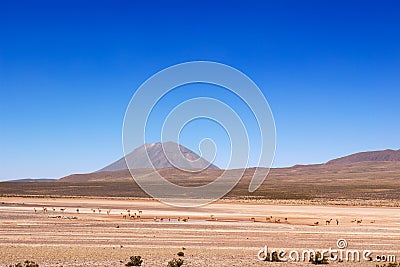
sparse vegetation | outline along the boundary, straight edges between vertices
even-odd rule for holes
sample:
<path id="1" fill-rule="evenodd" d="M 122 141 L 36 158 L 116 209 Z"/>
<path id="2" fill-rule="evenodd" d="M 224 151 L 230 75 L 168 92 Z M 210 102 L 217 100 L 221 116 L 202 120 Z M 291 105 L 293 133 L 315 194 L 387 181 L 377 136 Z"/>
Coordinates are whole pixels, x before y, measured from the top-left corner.
<path id="1" fill-rule="evenodd" d="M 179 258 L 180 259 L 174 259 L 168 262 L 167 267 L 178 267 L 182 266 L 184 261 L 183 260 Z"/>
<path id="2" fill-rule="evenodd" d="M 400 267 L 400 264 L 396 263 L 386 263 L 388 264 L 380 265 L 377 264 L 376 267 Z"/>
<path id="3" fill-rule="evenodd" d="M 321 252 L 317 251 L 315 254 L 315 257 L 311 257 L 310 262 L 313 264 L 317 265 L 324 264 L 328 264 L 328 260 L 327 256 L 324 255 L 323 259 L 321 256 Z"/>
<path id="4" fill-rule="evenodd" d="M 271 253 L 269 252 L 267 253 L 267 257 L 266 261 L 275 262 L 280 262 L 280 260 L 279 260 L 277 252 L 272 252 L 272 256 L 271 258 Z"/>
<path id="5" fill-rule="evenodd" d="M 18 263 L 14 265 L 9 265 L 9 267 L 38 267 L 40 266 L 33 261 L 27 260 L 23 263 Z"/>
<path id="6" fill-rule="evenodd" d="M 143 259 L 142 261 L 141 256 L 131 256 L 130 259 L 131 260 L 124 265 L 127 266 L 141 266 L 142 262 L 143 264 Z"/>

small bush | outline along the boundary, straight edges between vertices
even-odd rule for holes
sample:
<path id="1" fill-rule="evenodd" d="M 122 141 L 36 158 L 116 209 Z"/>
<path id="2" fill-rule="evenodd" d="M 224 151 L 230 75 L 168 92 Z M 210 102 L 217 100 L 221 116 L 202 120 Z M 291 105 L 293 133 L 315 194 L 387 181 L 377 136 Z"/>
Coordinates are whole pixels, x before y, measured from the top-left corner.
<path id="1" fill-rule="evenodd" d="M 9 267 L 38 267 L 40 266 L 33 261 L 26 260 L 22 265 L 22 263 L 18 263 L 14 265 L 9 265 Z"/>
<path id="2" fill-rule="evenodd" d="M 174 259 L 168 262 L 168 263 L 167 267 L 178 267 L 182 266 L 184 261 L 183 260 L 179 258 L 180 259 Z"/>
<path id="3" fill-rule="evenodd" d="M 124 265 L 127 266 L 141 266 L 142 262 L 143 264 L 143 259 L 142 261 L 141 256 L 131 256 L 130 259 L 131 260 Z"/>
<path id="4" fill-rule="evenodd" d="M 271 253 L 269 252 L 268 251 L 266 257 L 265 261 L 272 262 L 280 262 L 280 260 L 279 260 L 277 252 L 272 252 L 272 259 L 271 257 Z"/>
<path id="5" fill-rule="evenodd" d="M 315 257 L 311 257 L 310 261 L 311 263 L 316 265 L 323 264 L 328 264 L 328 260 L 326 256 L 324 256 L 321 260 L 321 254 L 318 250 L 315 255 Z"/>
<path id="6" fill-rule="evenodd" d="M 377 264 L 376 263 L 376 267 L 400 267 L 400 264 L 394 263 L 389 262 L 389 263 L 381 265 Z"/>
<path id="7" fill-rule="evenodd" d="M 400 265 L 400 264 L 394 263 L 388 263 L 387 267 L 399 267 Z M 387 264 L 383 265 L 386 266 L 386 265 Z"/>
<path id="8" fill-rule="evenodd" d="M 177 253 L 178 256 L 183 257 L 184 256 L 184 252 L 181 251 Z"/>

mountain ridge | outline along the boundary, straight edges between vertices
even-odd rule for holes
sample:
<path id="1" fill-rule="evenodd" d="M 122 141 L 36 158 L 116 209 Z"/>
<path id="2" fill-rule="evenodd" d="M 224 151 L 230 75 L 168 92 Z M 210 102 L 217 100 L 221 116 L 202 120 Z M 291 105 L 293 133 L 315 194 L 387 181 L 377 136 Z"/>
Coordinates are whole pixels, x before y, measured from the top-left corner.
<path id="1" fill-rule="evenodd" d="M 7 182 L 53 182 L 59 180 L 55 178 L 22 178 L 20 179 L 15 179 L 4 181 Z"/>
<path id="2" fill-rule="evenodd" d="M 341 157 L 334 159 L 331 160 L 325 163 L 325 165 L 343 165 L 355 163 L 360 162 L 395 162 L 400 161 L 400 150 L 386 149 L 385 150 L 381 150 L 361 152 L 356 153 Z"/>
<path id="3" fill-rule="evenodd" d="M 282 177 L 295 174 L 306 173 L 311 172 L 316 175 L 324 175 L 328 173 L 335 174 L 351 172 L 355 167 L 358 173 L 366 172 L 364 173 L 381 172 L 393 168 L 397 172 L 400 161 L 400 150 L 388 149 L 384 150 L 361 152 L 334 159 L 322 164 L 296 165 L 291 167 L 277 168 L 271 168 L 271 173 L 282 172 L 286 173 Z M 117 161 L 108 165 L 96 172 L 83 174 L 72 174 L 61 178 L 55 181 L 66 182 L 112 181 L 114 182 L 129 181 L 133 178 L 127 168 L 123 157 Z M 222 170 L 212 164 L 209 166 L 215 166 L 215 168 L 208 168 L 204 174 L 196 174 L 194 173 L 186 174 L 171 165 L 165 166 L 161 164 L 163 161 L 156 161 L 156 166 L 161 167 L 154 170 L 151 168 L 139 168 L 134 171 L 139 175 L 155 172 L 160 172 L 168 177 L 195 181 L 199 178 L 206 179 L 204 175 L 212 177 L 224 170 Z M 151 150 L 152 147 L 159 150 L 161 143 L 154 143 L 134 149 L 145 153 L 145 148 Z M 182 152 L 192 159 L 200 158 L 198 155 L 182 146 L 178 145 Z M 20 182 L 44 182 L 46 181 L 34 180 L 27 181 L 23 179 Z M 157 153 L 156 158 L 161 159 Z M 233 173 L 236 170 L 228 170 Z M 176 143 L 170 143 L 176 146 Z M 249 168 L 246 171 L 253 169 Z M 116 167 L 114 171 L 113 167 Z"/>

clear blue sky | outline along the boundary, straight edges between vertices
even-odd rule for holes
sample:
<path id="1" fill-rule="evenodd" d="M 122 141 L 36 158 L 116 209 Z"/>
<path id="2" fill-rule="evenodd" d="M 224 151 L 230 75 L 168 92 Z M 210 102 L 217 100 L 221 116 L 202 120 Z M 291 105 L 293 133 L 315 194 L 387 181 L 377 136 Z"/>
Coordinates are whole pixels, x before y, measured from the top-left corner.
<path id="1" fill-rule="evenodd" d="M 400 5 L 398 1 L 225 1 L 165 1 L 137 4 L 133 1 L 17 1 L 0 2 L 0 180 L 27 177 L 59 177 L 70 174 L 94 171 L 122 156 L 121 132 L 124 113 L 130 99 L 139 85 L 156 72 L 174 64 L 195 60 L 210 60 L 230 65 L 244 72 L 257 83 L 268 100 L 275 118 L 277 133 L 277 148 L 274 166 L 290 166 L 296 164 L 318 163 L 353 152 L 391 148 L 399 150 L 400 122 Z M 188 140 L 187 146 L 195 148 Z"/>

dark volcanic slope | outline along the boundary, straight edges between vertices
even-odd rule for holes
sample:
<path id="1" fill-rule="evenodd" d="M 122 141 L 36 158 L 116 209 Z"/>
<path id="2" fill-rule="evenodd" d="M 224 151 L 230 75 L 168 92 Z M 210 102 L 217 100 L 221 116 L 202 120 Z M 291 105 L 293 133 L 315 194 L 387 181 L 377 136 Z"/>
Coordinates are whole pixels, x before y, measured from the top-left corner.
<path id="1" fill-rule="evenodd" d="M 165 143 L 156 143 L 143 145 L 127 155 L 126 159 L 130 164 L 130 169 L 139 169 L 152 168 L 151 162 L 156 169 L 169 168 L 173 167 L 172 162 L 176 166 L 186 169 L 205 169 L 208 165 L 208 169 L 218 169 L 218 167 L 212 164 L 192 151 L 181 145 L 171 142 L 167 142 Z M 124 158 L 122 158 L 117 161 L 99 170 L 98 172 L 124 170 L 128 169 Z"/>
<path id="2" fill-rule="evenodd" d="M 396 161 L 400 161 L 400 150 L 392 150 L 388 149 L 388 150 L 379 151 L 363 152 L 350 155 L 329 161 L 325 164 L 333 165 L 334 164 L 350 164 L 360 162 L 380 162 L 389 161 L 391 162 Z"/>

